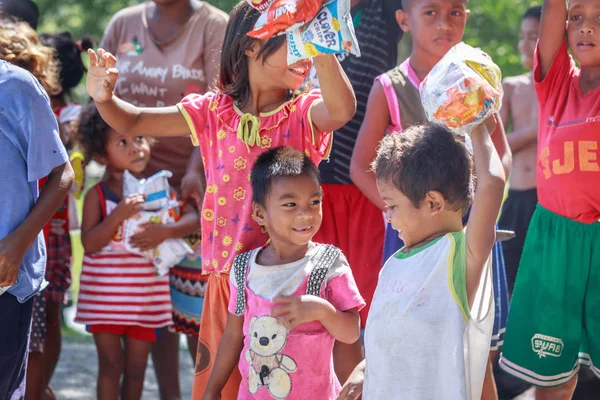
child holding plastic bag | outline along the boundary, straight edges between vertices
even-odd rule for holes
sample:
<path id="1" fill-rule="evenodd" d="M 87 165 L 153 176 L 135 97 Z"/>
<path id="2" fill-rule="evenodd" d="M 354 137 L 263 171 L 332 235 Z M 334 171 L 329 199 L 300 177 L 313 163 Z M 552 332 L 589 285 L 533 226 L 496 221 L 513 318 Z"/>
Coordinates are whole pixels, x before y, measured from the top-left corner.
<path id="1" fill-rule="evenodd" d="M 311 61 L 305 60 L 292 65 L 287 64 L 286 36 L 276 37 L 264 42 L 250 38 L 247 34 L 261 14 L 245 2 L 240 2 L 231 13 L 224 40 L 219 78 L 216 92 L 188 95 L 178 106 L 159 108 L 137 108 L 114 97 L 112 92 L 118 74 L 114 56 L 101 50 L 98 57 L 90 50 L 91 65 L 88 72 L 87 88 L 105 120 L 118 131 L 125 132 L 131 137 L 138 135 L 165 136 L 192 136 L 192 140 L 200 146 L 205 165 L 207 185 L 201 216 L 203 272 L 210 273 L 203 309 L 194 387 L 192 397 L 197 400 L 203 395 L 226 322 L 229 297 L 229 274 L 235 254 L 266 244 L 268 236 L 252 218 L 249 174 L 251 162 L 267 148 L 287 145 L 303 151 L 316 163 L 328 156 L 333 131 L 344 125 L 355 112 L 355 95 L 334 55 L 317 56 L 314 61 L 322 83 L 320 92 L 298 92 L 310 71 Z M 235 371 L 221 394 L 223 399 L 236 399 L 240 381 L 239 372 Z"/>
<path id="2" fill-rule="evenodd" d="M 395 68 L 377 77 L 370 94 L 364 121 L 360 130 L 351 162 L 351 178 L 363 193 L 383 211 L 386 207 L 378 193 L 375 178 L 368 168 L 375 156 L 378 144 L 386 134 L 400 133 L 412 125 L 428 121 L 421 99 L 419 89 L 421 82 L 450 49 L 461 42 L 469 12 L 466 1 L 441 0 L 432 5 L 425 0 L 404 1 L 404 8 L 396 11 L 396 18 L 401 29 L 411 33 L 412 49 L 410 57 Z M 501 243 L 497 243 L 493 250 L 493 263 L 496 310 L 496 317 L 491 348 L 493 358 L 502 342 L 508 309 L 508 297 L 503 259 L 501 255 Z M 511 163 L 511 156 L 502 124 L 498 123 L 497 127 L 491 138 L 503 164 L 506 176 L 508 176 Z M 388 224 L 384 247 L 384 261 L 392 256 L 404 244 Z M 491 364 L 483 393 L 495 392 Z"/>
<path id="3" fill-rule="evenodd" d="M 141 137 L 128 137 L 110 128 L 102 119 L 94 104 L 90 103 L 82 113 L 79 129 L 79 139 L 86 152 L 86 158 L 95 160 L 107 166 L 106 178 L 89 191 L 84 202 L 81 239 L 85 252 L 82 270 L 77 308 L 76 321 L 86 324 L 88 331 L 93 334 L 98 354 L 99 364 L 97 387 L 98 398 L 116 398 L 139 399 L 142 393 L 144 377 L 140 372 L 145 370 L 151 345 L 156 339 L 156 329 L 172 324 L 169 276 L 157 276 L 157 270 L 151 261 L 139 255 L 127 252 L 114 244 L 122 240 L 124 222 L 139 213 L 144 207 L 146 196 L 139 194 L 123 195 L 123 176 L 125 169 L 136 175 L 143 171 L 149 159 L 150 147 L 147 140 Z M 194 208 L 188 204 L 178 222 L 169 225 L 159 224 L 148 224 L 143 231 L 131 238 L 132 245 L 144 250 L 155 248 L 162 242 L 171 238 L 181 238 L 198 230 L 198 215 Z M 122 364 L 123 357 L 127 360 L 123 373 L 115 373 L 114 366 Z M 122 388 L 119 382 L 123 374 Z"/>

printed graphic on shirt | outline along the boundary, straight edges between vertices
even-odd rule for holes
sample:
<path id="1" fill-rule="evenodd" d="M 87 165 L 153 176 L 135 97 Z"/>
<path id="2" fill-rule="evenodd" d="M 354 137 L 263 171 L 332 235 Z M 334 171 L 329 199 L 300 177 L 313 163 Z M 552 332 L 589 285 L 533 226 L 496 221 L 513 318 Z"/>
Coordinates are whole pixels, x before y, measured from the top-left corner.
<path id="1" fill-rule="evenodd" d="M 138 40 L 137 36 L 134 35 L 131 42 L 126 42 L 121 44 L 119 48 L 119 54 L 125 54 L 129 56 L 135 57 L 143 52 L 143 50 Z"/>
<path id="2" fill-rule="evenodd" d="M 295 360 L 283 353 L 288 337 L 288 330 L 278 322 L 276 318 L 268 316 L 252 317 L 249 332 L 250 336 L 250 344 L 245 353 L 245 360 L 249 363 L 248 382 L 248 389 L 254 395 L 264 387 L 274 399 L 284 399 L 288 397 L 292 388 L 292 378 L 290 374 L 296 371 L 297 367 Z"/>

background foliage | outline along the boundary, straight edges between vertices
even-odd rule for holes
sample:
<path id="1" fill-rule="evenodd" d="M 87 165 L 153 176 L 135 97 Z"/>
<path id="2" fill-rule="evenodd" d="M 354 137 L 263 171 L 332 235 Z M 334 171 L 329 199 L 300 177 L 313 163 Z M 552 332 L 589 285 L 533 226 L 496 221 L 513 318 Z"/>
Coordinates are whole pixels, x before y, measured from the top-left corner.
<path id="1" fill-rule="evenodd" d="M 520 58 L 516 48 L 521 16 L 530 4 L 530 0 L 469 0 L 469 6 L 471 13 L 465 34 L 465 40 L 468 44 L 479 47 L 490 54 L 501 68 L 505 76 L 515 75 L 524 72 L 519 62 Z M 99 41 L 102 36 L 103 29 L 111 16 L 121 8 L 141 2 L 141 0 L 35 0 L 40 9 L 41 21 L 40 32 L 68 30 L 77 38 L 86 33 Z M 209 0 L 210 3 L 226 11 L 230 11 L 236 0 Z"/>

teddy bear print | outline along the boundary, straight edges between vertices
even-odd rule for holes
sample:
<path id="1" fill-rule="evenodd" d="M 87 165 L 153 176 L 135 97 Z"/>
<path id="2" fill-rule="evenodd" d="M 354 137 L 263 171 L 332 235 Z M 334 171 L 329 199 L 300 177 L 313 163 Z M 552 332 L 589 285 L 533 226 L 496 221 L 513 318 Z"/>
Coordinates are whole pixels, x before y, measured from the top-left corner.
<path id="1" fill-rule="evenodd" d="M 290 394 L 292 387 L 292 380 L 289 373 L 295 372 L 297 368 L 296 362 L 290 357 L 281 353 L 287 341 L 288 331 L 284 326 L 278 323 L 277 319 L 269 316 L 252 317 L 250 325 L 250 340 L 249 347 L 245 353 L 245 358 L 250 366 L 248 374 L 248 386 L 251 393 L 256 394 L 262 386 L 266 388 L 274 399 L 285 399 Z"/>

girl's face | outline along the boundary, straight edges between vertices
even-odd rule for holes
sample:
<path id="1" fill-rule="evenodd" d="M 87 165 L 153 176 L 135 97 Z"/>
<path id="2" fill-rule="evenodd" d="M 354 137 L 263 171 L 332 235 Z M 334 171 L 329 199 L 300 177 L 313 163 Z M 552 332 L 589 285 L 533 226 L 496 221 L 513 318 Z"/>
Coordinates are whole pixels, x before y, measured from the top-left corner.
<path id="1" fill-rule="evenodd" d="M 526 68 L 532 71 L 534 63 L 534 53 L 538 38 L 540 21 L 537 18 L 529 17 L 522 20 L 518 45 L 519 53 L 520 51 L 522 65 Z"/>
<path id="2" fill-rule="evenodd" d="M 309 242 L 319 229 L 322 221 L 322 191 L 320 185 L 312 176 L 306 175 L 301 176 L 280 178 L 275 182 L 266 198 L 265 206 L 254 205 L 254 212 L 258 222 L 265 227 L 272 241 L 277 244 L 287 246 L 300 246 L 305 245 Z"/>
<path id="3" fill-rule="evenodd" d="M 287 65 L 287 41 L 280 48 L 264 60 L 260 58 L 254 60 L 262 65 L 262 76 L 263 80 L 277 86 L 278 89 L 295 90 L 301 88 L 307 77 L 312 67 L 312 60 L 301 60 L 291 65 Z"/>
<path id="4" fill-rule="evenodd" d="M 142 173 L 145 169 L 150 158 L 150 147 L 146 138 L 140 136 L 134 137 L 127 137 L 111 129 L 108 134 L 106 149 L 106 154 L 101 161 L 109 168 L 115 171 L 120 171 L 129 170 L 133 175 Z"/>

